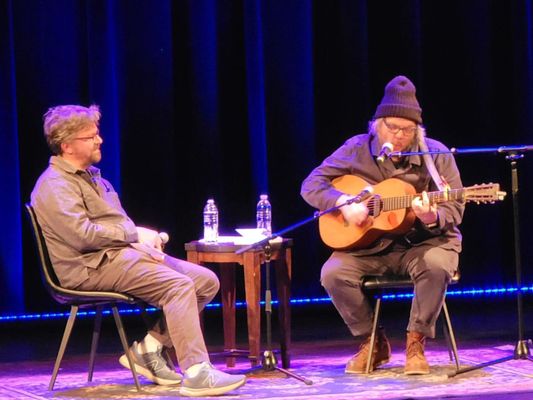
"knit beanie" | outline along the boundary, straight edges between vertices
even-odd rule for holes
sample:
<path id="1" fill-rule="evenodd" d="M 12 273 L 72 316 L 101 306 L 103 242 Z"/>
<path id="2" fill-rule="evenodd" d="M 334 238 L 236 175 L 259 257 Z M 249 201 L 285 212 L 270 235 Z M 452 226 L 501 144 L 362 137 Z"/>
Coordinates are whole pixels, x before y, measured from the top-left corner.
<path id="1" fill-rule="evenodd" d="M 385 88 L 384 96 L 380 104 L 378 106 L 374 118 L 389 117 L 399 117 L 408 119 L 422 124 L 422 119 L 421 115 L 422 111 L 416 97 L 416 89 L 413 83 L 405 76 L 397 76 L 389 82 Z"/>

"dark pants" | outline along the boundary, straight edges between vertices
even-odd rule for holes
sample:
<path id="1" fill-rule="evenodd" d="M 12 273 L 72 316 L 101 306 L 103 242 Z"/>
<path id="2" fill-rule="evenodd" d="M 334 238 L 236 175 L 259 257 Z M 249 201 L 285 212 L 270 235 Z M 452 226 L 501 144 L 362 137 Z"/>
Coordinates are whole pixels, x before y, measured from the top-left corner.
<path id="1" fill-rule="evenodd" d="M 431 338 L 435 337 L 435 322 L 441 310 L 447 286 L 458 267 L 458 255 L 457 251 L 422 244 L 414 247 L 408 247 L 395 243 L 391 248 L 377 255 L 365 256 L 354 256 L 346 252 L 334 252 L 323 266 L 321 273 L 321 282 L 344 321 L 354 336 L 366 335 L 371 332 L 373 311 L 368 299 L 361 289 L 361 278 L 366 275 L 400 274 L 410 276 L 414 282 L 414 293 L 409 322 L 406 330 L 419 332 Z"/>

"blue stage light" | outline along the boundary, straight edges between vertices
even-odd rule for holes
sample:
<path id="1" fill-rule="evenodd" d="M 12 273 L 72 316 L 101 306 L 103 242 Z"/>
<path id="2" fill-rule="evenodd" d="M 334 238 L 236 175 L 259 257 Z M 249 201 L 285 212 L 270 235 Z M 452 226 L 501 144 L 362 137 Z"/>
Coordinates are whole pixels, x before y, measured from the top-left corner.
<path id="1" fill-rule="evenodd" d="M 501 297 L 515 295 L 519 289 L 515 287 L 495 287 L 491 288 L 481 288 L 459 289 L 449 290 L 446 297 L 466 297 L 497 296 Z M 0 316 L 0 322 L 35 320 L 40 320 L 68 318 L 69 312 L 56 312 L 54 313 L 20 314 L 6 315 Z M 291 305 L 302 305 L 326 303 L 331 303 L 330 297 L 319 297 L 317 298 L 306 298 L 290 299 Z M 412 299 L 413 293 L 398 293 L 396 294 L 385 294 L 381 297 L 384 300 Z M 141 313 L 141 309 L 137 308 L 124 308 L 118 310 L 122 314 L 136 314 Z M 91 317 L 95 315 L 95 311 L 78 311 L 78 317 Z M 528 286 L 522 286 L 520 289 L 523 294 L 531 294 L 533 291 L 533 285 Z M 221 308 L 221 303 L 210 303 L 205 308 Z M 246 306 L 246 302 L 240 301 L 236 303 L 236 308 L 242 308 Z M 159 310 L 153 307 L 146 308 L 146 312 L 154 312 Z M 103 310 L 103 314 L 107 315 L 111 314 L 111 310 Z M 279 301 L 273 300 L 273 305 L 277 305 Z M 261 305 L 266 304 L 262 300 Z"/>

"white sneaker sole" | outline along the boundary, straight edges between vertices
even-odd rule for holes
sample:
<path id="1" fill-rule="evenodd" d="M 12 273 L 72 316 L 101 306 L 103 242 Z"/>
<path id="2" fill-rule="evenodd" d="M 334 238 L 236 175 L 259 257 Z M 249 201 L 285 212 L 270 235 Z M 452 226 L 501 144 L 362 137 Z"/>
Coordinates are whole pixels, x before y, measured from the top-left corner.
<path id="1" fill-rule="evenodd" d="M 169 380 L 158 377 L 154 375 L 148 370 L 141 366 L 135 363 L 135 371 L 139 374 L 143 376 L 153 382 L 159 385 L 165 386 L 178 385 L 181 383 L 181 380 Z M 119 363 L 124 367 L 131 370 L 128 360 L 126 355 L 122 355 L 119 359 Z"/>
<path id="2" fill-rule="evenodd" d="M 247 379 L 243 379 L 230 385 L 222 387 L 208 388 L 197 389 L 184 387 L 182 386 L 179 393 L 180 395 L 190 397 L 213 396 L 220 395 L 236 389 L 244 385 Z"/>

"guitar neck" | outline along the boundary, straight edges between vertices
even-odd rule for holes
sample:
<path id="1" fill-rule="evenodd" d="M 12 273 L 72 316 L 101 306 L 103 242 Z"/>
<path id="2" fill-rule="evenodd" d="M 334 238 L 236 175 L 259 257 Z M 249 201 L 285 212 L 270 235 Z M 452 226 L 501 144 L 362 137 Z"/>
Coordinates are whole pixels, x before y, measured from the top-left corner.
<path id="1" fill-rule="evenodd" d="M 407 195 L 384 198 L 381 199 L 382 205 L 382 211 L 389 211 L 401 209 L 410 208 L 413 200 L 418 197 L 421 197 L 421 194 L 415 194 L 413 195 Z M 446 191 L 427 192 L 430 203 L 440 203 L 457 200 L 464 200 L 464 187 L 459 189 L 453 189 Z"/>

